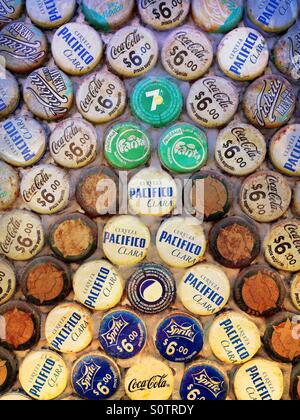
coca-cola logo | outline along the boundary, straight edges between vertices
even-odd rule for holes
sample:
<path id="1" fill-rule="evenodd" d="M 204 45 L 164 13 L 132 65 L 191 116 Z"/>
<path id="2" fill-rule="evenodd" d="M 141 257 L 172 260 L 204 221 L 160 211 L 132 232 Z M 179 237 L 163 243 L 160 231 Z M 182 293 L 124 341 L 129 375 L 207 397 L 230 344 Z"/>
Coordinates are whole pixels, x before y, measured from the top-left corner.
<path id="1" fill-rule="evenodd" d="M 175 39 L 180 42 L 182 46 L 184 46 L 187 50 L 188 51 L 195 55 L 198 59 L 202 59 L 205 58 L 206 54 L 208 54 L 208 52 L 202 44 L 198 43 L 196 43 L 191 39 L 186 31 L 180 31 L 179 33 L 178 31 Z"/>
<path id="2" fill-rule="evenodd" d="M 51 146 L 51 150 L 55 155 L 59 154 L 61 150 L 65 147 L 65 145 L 69 143 L 82 131 L 79 127 L 74 124 L 76 123 L 72 123 L 66 127 L 62 136 L 56 141 L 52 141 Z"/>
<path id="3" fill-rule="evenodd" d="M 230 105 L 234 105 L 228 93 L 224 92 L 218 87 L 217 83 L 218 83 L 216 79 L 214 78 L 207 78 L 203 80 L 203 85 L 207 88 L 211 95 L 223 110 L 226 111 Z"/>
<path id="4" fill-rule="evenodd" d="M 1 250 L 5 253 L 9 252 L 13 242 L 17 236 L 21 225 L 21 221 L 12 217 L 9 221 L 6 227 L 6 234 L 3 242 L 0 242 L 0 246 Z"/>
<path id="5" fill-rule="evenodd" d="M 232 134 L 243 148 L 244 150 L 250 158 L 255 158 L 260 152 L 257 147 L 256 144 L 250 141 L 249 140 L 246 134 L 246 130 L 244 128 L 240 127 L 236 127 L 231 130 Z"/>
<path id="6" fill-rule="evenodd" d="M 294 245 L 300 255 L 300 237 L 299 226 L 295 224 L 289 223 L 284 226 L 285 231 L 287 232 Z"/>
<path id="7" fill-rule="evenodd" d="M 34 178 L 33 182 L 29 189 L 23 191 L 23 197 L 25 201 L 26 202 L 31 202 L 32 198 L 43 188 L 53 175 L 47 173 L 46 174 L 44 170 L 41 170 Z"/>
<path id="8" fill-rule="evenodd" d="M 277 177 L 273 176 L 267 176 L 266 179 L 268 187 L 268 195 L 270 203 L 271 208 L 274 210 L 280 209 L 283 210 L 282 205 L 283 200 L 282 199 L 278 191 L 278 190 L 277 186 L 279 181 Z"/>
<path id="9" fill-rule="evenodd" d="M 132 50 L 144 37 L 138 33 L 138 29 L 135 29 L 134 31 L 128 34 L 127 35 L 124 41 L 117 45 L 112 46 L 111 51 L 111 59 L 116 60 L 122 55 L 128 51 Z"/>
<path id="10" fill-rule="evenodd" d="M 98 79 L 97 77 L 94 77 L 92 81 L 89 83 L 88 87 L 88 91 L 84 99 L 80 101 L 80 108 L 81 108 L 83 112 L 88 113 L 93 104 L 94 100 L 97 99 L 101 91 L 103 85 L 103 81 Z"/>
<path id="11" fill-rule="evenodd" d="M 163 375 L 155 375 L 148 379 L 142 380 L 133 379 L 129 384 L 128 387 L 129 392 L 133 393 L 135 392 L 156 389 L 168 388 L 169 386 L 168 382 L 167 381 L 167 375 L 165 374 Z"/>

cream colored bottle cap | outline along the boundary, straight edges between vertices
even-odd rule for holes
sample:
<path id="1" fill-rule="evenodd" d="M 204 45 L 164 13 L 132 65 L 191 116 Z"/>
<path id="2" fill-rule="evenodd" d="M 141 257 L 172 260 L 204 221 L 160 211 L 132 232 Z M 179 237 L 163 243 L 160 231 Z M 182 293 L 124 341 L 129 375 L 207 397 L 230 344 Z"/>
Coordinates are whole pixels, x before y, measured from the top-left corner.
<path id="1" fill-rule="evenodd" d="M 76 0 L 59 1 L 59 0 L 44 1 L 36 0 L 26 0 L 26 6 L 28 15 L 34 23 L 42 28 L 48 29 L 52 29 L 60 26 L 71 19 L 74 14 L 76 7 Z"/>
<path id="2" fill-rule="evenodd" d="M 5 394 L 1 397 L 0 398 L 0 402 L 1 400 L 4 401 L 30 401 L 31 399 L 25 395 L 19 392 L 12 392 L 10 393 Z"/>
<path id="3" fill-rule="evenodd" d="M 295 307 L 299 312 L 300 310 L 300 275 L 299 273 L 294 276 L 294 277 L 291 284 L 291 295 L 292 301 Z"/>
<path id="4" fill-rule="evenodd" d="M 5 303 L 11 299 L 15 292 L 16 288 L 16 278 L 14 270 L 12 265 L 11 265 L 4 259 L 0 257 L 0 305 L 4 304 Z"/>
<path id="5" fill-rule="evenodd" d="M 176 27 L 182 24 L 186 18 L 189 12 L 190 6 L 190 0 L 167 0 L 163 1 L 159 0 L 138 0 L 138 4 L 139 12 L 144 23 L 148 25 L 157 30 L 168 30 Z"/>
<path id="6" fill-rule="evenodd" d="M 0 78 L 0 119 L 4 118 L 13 113 L 18 105 L 20 97 L 19 87 L 17 81 L 13 75 L 6 70 L 5 71 L 5 76 Z"/>
<path id="7" fill-rule="evenodd" d="M 273 164 L 277 170 L 286 175 L 296 177 L 300 176 L 300 124 L 293 124 L 285 127 L 275 134 L 271 141 L 270 146 L 270 157 Z"/>

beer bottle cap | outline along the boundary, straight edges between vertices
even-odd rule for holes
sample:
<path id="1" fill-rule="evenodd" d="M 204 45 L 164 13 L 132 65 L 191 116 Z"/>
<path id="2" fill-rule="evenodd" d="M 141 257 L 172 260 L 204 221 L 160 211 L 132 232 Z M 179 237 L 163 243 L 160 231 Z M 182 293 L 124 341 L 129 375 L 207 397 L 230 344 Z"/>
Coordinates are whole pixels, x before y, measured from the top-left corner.
<path id="1" fill-rule="evenodd" d="M 277 170 L 286 175 L 293 176 L 300 176 L 300 124 L 293 124 L 287 126 L 283 128 L 275 134 L 271 141 L 270 146 L 270 157 L 273 164 Z"/>
<path id="2" fill-rule="evenodd" d="M 38 26 L 44 29 L 51 29 L 56 28 L 62 25 L 68 21 L 72 18 L 75 12 L 76 6 L 76 0 L 71 0 L 63 1 L 53 0 L 51 3 L 43 1 L 37 0 L 26 0 L 26 6 L 28 15 L 33 22 Z"/>

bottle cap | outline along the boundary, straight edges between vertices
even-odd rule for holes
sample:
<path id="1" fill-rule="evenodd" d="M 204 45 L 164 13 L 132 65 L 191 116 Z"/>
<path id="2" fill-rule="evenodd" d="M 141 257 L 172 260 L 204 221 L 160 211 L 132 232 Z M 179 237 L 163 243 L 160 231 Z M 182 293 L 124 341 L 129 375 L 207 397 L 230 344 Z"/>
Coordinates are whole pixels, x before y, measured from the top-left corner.
<path id="1" fill-rule="evenodd" d="M 124 289 L 124 283 L 123 279 L 117 270 L 108 262 L 104 260 L 94 260 L 81 265 L 73 277 L 73 286 L 75 294 L 75 299 L 90 309 L 98 311 L 106 311 L 116 306 L 120 301 L 122 297 Z"/>
<path id="2" fill-rule="evenodd" d="M 87 25 L 80 23 L 69 23 L 60 27 L 55 34 L 52 41 L 52 55 L 58 67 L 59 67 L 68 74 L 80 76 L 91 71 L 99 64 L 103 54 L 103 44 L 100 35 L 94 29 Z"/>
<path id="3" fill-rule="evenodd" d="M 225 312 L 214 320 L 209 333 L 209 343 L 215 356 L 224 363 L 237 365 L 246 363 L 254 357 L 261 347 L 261 339 L 259 330 L 256 325 L 245 316 L 237 312 Z"/>
<path id="4" fill-rule="evenodd" d="M 26 0 L 26 6 L 28 15 L 31 20 L 37 25 L 42 28 L 47 29 L 51 29 L 56 28 L 62 25 L 68 21 L 72 18 L 75 12 L 76 6 L 76 0 L 72 0 L 62 1 L 54 0 L 50 3 L 46 1 L 34 0 Z"/>
<path id="5" fill-rule="evenodd" d="M 266 171 L 262 172 L 257 172 L 246 179 L 242 185 L 240 192 L 240 205 L 243 211 L 250 217 L 256 221 L 262 223 L 267 223 L 275 221 L 282 217 L 289 208 L 291 202 L 292 194 L 291 188 L 285 178 L 276 172 L 270 171 Z"/>
<path id="6" fill-rule="evenodd" d="M 20 368 L 19 379 L 22 387 L 29 396 L 37 400 L 53 400 L 61 395 L 67 387 L 69 373 L 66 365 L 63 359 L 57 353 L 46 350 L 42 350 L 29 353 L 24 360 Z"/>
<path id="7" fill-rule="evenodd" d="M 16 289 L 17 283 L 14 267 L 10 264 L 3 258 L 0 258 L 0 305 L 4 304 L 12 298 L 14 294 Z"/>
<path id="8" fill-rule="evenodd" d="M 18 19 L 22 13 L 24 4 L 23 0 L 7 0 L 5 1 L 6 7 L 5 4 L 1 10 L 0 21 L 0 28 L 4 25 L 8 24 L 12 21 Z"/>
<path id="9" fill-rule="evenodd" d="M 103 244 L 103 250 L 105 255 L 113 264 L 121 266 L 132 266 L 136 265 L 146 257 L 151 244 L 151 236 L 148 228 L 138 217 L 127 215 L 113 217 L 105 226 L 102 233 Z"/>
<path id="10" fill-rule="evenodd" d="M 138 360 L 140 361 L 128 369 L 125 378 L 125 390 L 128 397 L 132 400 L 140 400 L 165 401 L 171 398 L 174 388 L 174 375 L 170 367 L 166 364 L 150 356 L 146 356 Z"/>
<path id="11" fill-rule="evenodd" d="M 182 400 L 187 401 L 201 400 L 212 401 L 221 401 L 226 399 L 229 392 L 229 381 L 225 372 L 216 364 L 209 361 L 199 361 L 191 366 L 185 371 L 180 387 L 180 395 Z"/>
<path id="12" fill-rule="evenodd" d="M 163 216 L 171 213 L 175 207 L 177 199 L 177 185 L 173 178 L 167 173 L 159 169 L 152 167 L 142 170 L 132 177 L 128 184 L 129 208 L 134 214 L 142 216 Z"/>
<path id="13" fill-rule="evenodd" d="M 297 216 L 300 216 L 300 182 L 297 182 L 293 190 L 293 210 Z"/>
<path id="14" fill-rule="evenodd" d="M 55 121 L 64 118 L 71 108 L 73 104 L 73 91 L 72 82 L 65 74 L 55 67 L 44 67 L 35 71 L 29 75 L 25 83 L 23 91 L 24 100 L 30 111 L 36 116 L 44 120 Z"/>
<path id="15" fill-rule="evenodd" d="M 89 311 L 76 304 L 67 303 L 57 306 L 48 314 L 45 325 L 45 336 L 48 343 L 51 348 L 62 353 L 78 353 L 82 351 L 90 345 L 93 338 L 92 319 Z"/>
<path id="16" fill-rule="evenodd" d="M 31 72 L 37 68 L 41 67 L 47 57 L 48 51 L 48 47 L 47 40 L 43 32 L 30 23 L 18 21 L 9 24 L 2 29 L 0 33 L 1 52 L 2 58 L 4 56 L 6 68 L 11 71 L 17 73 L 26 73 Z"/>
<path id="17" fill-rule="evenodd" d="M 156 314 L 162 312 L 168 308 L 174 303 L 176 296 L 176 283 L 173 275 L 168 268 L 158 264 L 147 263 L 139 267 L 137 271 L 130 278 L 127 283 L 127 292 L 128 298 L 132 306 L 139 311 L 146 314 Z"/>
<path id="18" fill-rule="evenodd" d="M 158 59 L 158 45 L 155 37 L 149 30 L 141 26 L 136 27 L 132 26 L 126 26 L 114 34 L 109 43 L 106 52 L 107 59 L 109 64 L 114 71 L 121 76 L 126 77 L 135 77 L 143 75 L 152 69 L 155 65 Z"/>
<path id="19" fill-rule="evenodd" d="M 113 171 L 106 167 L 95 168 L 91 168 L 82 174 L 81 181 L 77 184 L 76 191 L 76 198 L 79 204 L 88 215 L 92 217 L 97 217 L 101 215 L 116 214 L 117 206 L 119 183 L 118 176 Z"/>
<path id="20" fill-rule="evenodd" d="M 298 3 L 296 0 L 290 0 L 287 4 L 282 0 L 278 1 L 273 1 L 269 2 L 259 3 L 248 1 L 246 7 L 246 12 L 248 17 L 252 23 L 262 30 L 269 33 L 274 33 L 283 32 L 293 25 L 297 18 L 299 10 Z"/>
<path id="21" fill-rule="evenodd" d="M 284 390 L 284 376 L 278 364 L 264 359 L 254 359 L 239 368 L 235 375 L 234 382 L 234 389 L 237 400 L 244 401 L 278 401 L 282 398 Z"/>
<path id="22" fill-rule="evenodd" d="M 300 274 L 296 274 L 293 278 L 291 284 L 291 295 L 292 301 L 295 307 L 299 312 L 300 310 Z"/>
<path id="23" fill-rule="evenodd" d="M 265 251 L 265 257 L 268 263 L 277 269 L 292 272 L 300 271 L 300 249 L 299 245 L 300 229 L 300 220 L 287 219 L 271 228 L 271 230 L 265 241 L 264 247 Z"/>
<path id="24" fill-rule="evenodd" d="M 204 316 L 209 316 L 218 312 L 227 304 L 230 296 L 230 283 L 228 278 L 224 271 L 216 265 L 210 264 L 200 264 L 190 269 L 185 273 L 178 286 L 178 295 L 182 303 L 187 310 L 194 314 Z"/>
<path id="25" fill-rule="evenodd" d="M 16 356 L 12 353 L 4 348 L 0 347 L 0 395 L 10 390 L 13 386 L 16 381 L 17 377 L 18 367 L 18 362 Z"/>
<path id="26" fill-rule="evenodd" d="M 239 24 L 243 16 L 243 0 L 237 0 L 192 0 L 192 15 L 195 22 L 202 29 L 206 32 L 221 33 L 225 33 L 231 30 Z"/>
<path id="27" fill-rule="evenodd" d="M 112 3 L 111 0 L 101 0 L 99 3 L 99 0 L 83 0 L 82 5 L 82 10 L 85 17 L 87 21 L 98 29 L 102 31 L 107 32 L 114 30 L 127 23 L 132 16 L 135 4 L 135 0 L 117 0 Z"/>
<path id="28" fill-rule="evenodd" d="M 288 81 L 282 77 L 277 75 L 268 75 L 258 79 L 249 86 L 244 96 L 243 107 L 246 116 L 251 123 L 258 128 L 262 129 L 265 128 L 267 129 L 278 128 L 286 124 L 291 118 L 294 112 L 296 105 L 296 98 L 294 93 L 294 89 Z"/>
<path id="29" fill-rule="evenodd" d="M 292 400 L 300 400 L 300 364 L 299 364 L 295 366 L 292 372 L 291 381 L 291 392 Z"/>
<path id="30" fill-rule="evenodd" d="M 45 240 L 43 227 L 40 218 L 27 211 L 18 210 L 14 210 L 3 215 L 0 219 L 0 247 L 1 253 L 12 260 L 21 261 L 25 261 L 30 259 L 37 255 L 41 251 L 44 246 L 44 242 Z"/>
<path id="31" fill-rule="evenodd" d="M 131 109 L 135 117 L 154 127 L 163 127 L 178 119 L 182 111 L 183 105 L 183 97 L 181 91 L 174 82 L 167 78 L 160 77 L 156 78 L 145 78 L 136 85 L 131 96 Z"/>
<path id="32" fill-rule="evenodd" d="M 298 82 L 300 78 L 300 66 L 298 52 L 299 48 L 300 30 L 299 25 L 295 25 L 285 34 L 277 41 L 274 47 L 272 57 L 275 65 L 279 71 L 292 81 Z"/>
<path id="33" fill-rule="evenodd" d="M 0 123 L 0 135 L 1 139 L 0 148 L 0 158 L 13 166 L 22 167 L 32 166 L 40 160 L 46 148 L 46 135 L 42 126 L 35 120 L 26 116 L 21 116 L 19 117 L 12 117 Z"/>
<path id="34" fill-rule="evenodd" d="M 191 88 L 187 100 L 187 111 L 191 119 L 202 126 L 209 128 L 214 128 L 221 127 L 230 122 L 237 110 L 239 105 L 239 93 L 233 84 L 229 81 L 223 78 L 215 76 L 209 76 L 195 82 Z"/>
<path id="35" fill-rule="evenodd" d="M 151 155 L 152 140 L 142 127 L 132 122 L 128 121 L 122 123 L 116 124 L 109 128 L 105 135 L 104 146 L 104 155 L 109 164 L 115 168 L 122 170 L 130 170 L 146 164 Z"/>
<path id="36" fill-rule="evenodd" d="M 204 340 L 204 333 L 201 325 L 198 320 L 184 313 L 175 313 L 164 318 L 157 327 L 155 338 L 156 347 L 162 357 L 171 362 L 185 363 L 195 359 L 203 348 Z"/>
<path id="37" fill-rule="evenodd" d="M 75 262 L 87 259 L 95 252 L 98 242 L 98 228 L 96 224 L 87 217 L 79 213 L 75 214 L 67 215 L 61 218 L 55 223 L 51 225 L 49 235 L 49 244 L 53 252 L 60 258 L 68 262 Z M 77 241 L 79 237 L 81 241 Z"/>
<path id="38" fill-rule="evenodd" d="M 21 183 L 21 194 L 24 201 L 31 210 L 40 214 L 48 215 L 56 213 L 63 209 L 67 206 L 69 199 L 70 186 L 67 174 L 64 171 L 53 165 L 37 165 L 23 176 Z"/>
<path id="39" fill-rule="evenodd" d="M 9 392 L 11 393 L 7 393 L 0 397 L 0 402 L 1 400 L 6 401 L 29 401 L 32 399 L 28 397 L 20 392 Z"/>
<path id="40" fill-rule="evenodd" d="M 6 210 L 10 208 L 15 202 L 19 194 L 19 177 L 17 172 L 12 168 L 4 162 L 0 161 L 0 211 Z"/>
<path id="41" fill-rule="evenodd" d="M 234 297 L 237 304 L 241 309 L 243 311 L 252 316 L 263 317 L 269 317 L 282 310 L 283 305 L 286 294 L 285 286 L 278 272 L 270 268 L 266 265 L 252 265 L 241 272 L 234 284 Z"/>
<path id="42" fill-rule="evenodd" d="M 261 166 L 265 159 L 267 151 L 266 142 L 264 137 L 260 131 L 251 125 L 234 121 L 221 131 L 218 136 L 215 151 L 215 158 L 219 167 L 224 171 L 231 175 L 238 176 L 243 176 L 248 175 L 256 171 Z"/>
<path id="43" fill-rule="evenodd" d="M 97 134 L 93 126 L 80 118 L 71 118 L 59 123 L 55 128 L 51 135 L 49 142 L 50 151 L 51 155 L 57 164 L 68 169 L 78 169 L 86 166 L 95 160 L 97 152 Z"/>
<path id="44" fill-rule="evenodd" d="M 87 76 L 81 83 L 77 91 L 76 99 L 77 107 L 82 116 L 89 121 L 96 124 L 102 124 L 115 119 L 124 112 L 126 105 L 126 92 L 124 83 L 116 76 L 106 70 L 102 70 L 98 72 Z"/>
<path id="45" fill-rule="evenodd" d="M 219 222 L 211 229 L 209 242 L 212 254 L 215 260 L 225 267 L 232 268 L 243 268 L 249 266 L 259 255 L 261 247 L 261 239 L 257 228 L 255 224 L 242 217 L 227 217 Z"/>
<path id="46" fill-rule="evenodd" d="M 165 168 L 172 172 L 183 173 L 189 173 L 194 172 L 202 168 L 206 163 L 208 159 L 208 141 L 205 133 L 196 127 L 189 124 L 181 123 L 171 127 L 164 133 L 160 140 L 158 153 L 162 164 Z"/>
<path id="47" fill-rule="evenodd" d="M 120 385 L 121 379 L 120 371 L 117 365 L 114 361 L 100 353 L 89 353 L 77 360 L 73 367 L 71 378 L 73 389 L 80 397 L 89 400 L 106 400 L 111 398 L 117 391 Z"/>
<path id="48" fill-rule="evenodd" d="M 196 218 L 173 217 L 163 222 L 157 233 L 156 240 L 156 247 L 159 255 L 163 262 L 172 267 L 177 268 L 186 268 L 194 265 L 203 260 L 206 249 L 206 237 L 201 223 Z"/>
<path id="49" fill-rule="evenodd" d="M 0 119 L 2 119 L 14 112 L 17 107 L 19 103 L 20 97 L 19 87 L 17 81 L 13 75 L 6 70 L 5 71 L 5 77 L 0 79 Z"/>
<path id="50" fill-rule="evenodd" d="M 106 315 L 101 322 L 99 334 L 99 340 L 104 350 L 109 356 L 120 359 L 130 359 L 142 352 L 147 340 L 147 333 L 145 324 L 137 315 L 130 311 L 124 310 L 117 310 Z"/>
<path id="51" fill-rule="evenodd" d="M 263 36 L 260 33 L 253 29 L 244 27 L 240 27 L 232 31 L 227 35 L 223 39 L 219 45 L 217 55 L 218 63 L 221 69 L 226 75 L 234 80 L 241 81 L 246 81 L 253 80 L 260 76 L 261 76 L 268 64 L 269 58 L 269 52 L 267 43 Z"/>
<path id="52" fill-rule="evenodd" d="M 162 63 L 167 72 L 172 76 L 178 79 L 187 81 L 199 79 L 201 77 L 208 71 L 212 64 L 213 60 L 213 47 L 210 41 L 204 33 L 191 27 L 183 27 L 183 28 L 173 31 L 165 41 L 162 51 Z"/>
<path id="53" fill-rule="evenodd" d="M 293 176 L 300 176 L 300 124 L 293 124 L 285 127 L 278 131 L 272 139 L 270 145 L 270 157 L 273 164 L 277 170 L 286 175 Z"/>

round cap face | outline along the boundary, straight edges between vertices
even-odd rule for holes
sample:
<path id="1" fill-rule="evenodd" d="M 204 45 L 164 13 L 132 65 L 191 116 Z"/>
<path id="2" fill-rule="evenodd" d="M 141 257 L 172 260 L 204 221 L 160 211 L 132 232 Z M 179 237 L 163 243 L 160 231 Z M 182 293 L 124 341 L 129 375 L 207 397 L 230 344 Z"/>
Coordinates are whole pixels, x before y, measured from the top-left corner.
<path id="1" fill-rule="evenodd" d="M 264 161 L 267 153 L 266 142 L 263 136 L 259 130 L 252 126 L 247 124 L 237 122 L 233 122 L 219 133 L 217 140 L 215 151 L 215 158 L 220 168 L 224 171 L 231 175 L 238 176 L 244 176 L 252 173 L 259 168 Z"/>
<path id="2" fill-rule="evenodd" d="M 1 54 L 5 60 L 6 68 L 17 73 L 23 73 L 30 72 L 41 66 L 47 57 L 48 49 L 46 37 L 40 30 L 31 24 L 18 21 L 5 26 L 0 33 Z"/>
<path id="3" fill-rule="evenodd" d="M 73 286 L 75 294 L 75 299 L 90 309 L 100 311 L 106 311 L 116 306 L 120 301 L 122 297 L 124 289 L 124 281 L 116 269 L 108 262 L 104 260 L 96 260 L 82 264 L 73 277 Z"/>
<path id="4" fill-rule="evenodd" d="M 52 400 L 58 397 L 63 393 L 67 386 L 69 373 L 64 361 L 57 353 L 50 351 L 42 350 L 44 351 L 31 352 L 24 360 L 20 368 L 19 377 L 22 387 L 29 396 L 37 400 Z"/>
<path id="5" fill-rule="evenodd" d="M 237 372 L 234 379 L 234 388 L 237 399 L 243 401 L 251 400 L 260 401 L 278 401 L 282 398 L 284 390 L 284 377 L 282 372 L 277 363 L 262 359 L 255 359 L 247 363 L 240 368 Z"/>
<path id="6" fill-rule="evenodd" d="M 23 5 L 24 1 L 22 0 L 6 0 L 1 10 L 0 19 L 0 27 L 10 23 L 15 20 L 19 18 L 21 14 L 23 9 Z"/>
<path id="7" fill-rule="evenodd" d="M 177 1 L 167 0 L 166 1 L 156 0 L 151 1 L 145 0 L 138 0 L 138 4 L 139 12 L 144 23 L 148 25 L 157 30 L 168 30 L 176 27 L 182 24 L 186 18 L 189 12 L 190 6 L 190 1 L 188 0 Z"/>
<path id="8" fill-rule="evenodd" d="M 215 319 L 211 327 L 209 334 L 209 342 L 213 352 L 216 357 L 223 362 L 229 364 L 242 364 L 252 359 L 259 350 L 261 346 L 261 342 L 260 333 L 256 325 L 243 315 L 236 312 L 226 312 Z"/>
<path id="9" fill-rule="evenodd" d="M 105 70 L 100 70 L 102 71 L 92 74 L 83 80 L 77 92 L 76 100 L 78 109 L 84 118 L 93 123 L 98 124 L 102 124 L 113 120 L 119 116 L 124 112 L 126 105 L 126 91 L 123 82 L 116 76 Z"/>
<path id="10" fill-rule="evenodd" d="M 178 291 L 178 295 L 187 310 L 197 315 L 205 316 L 209 316 L 218 312 L 227 304 L 230 296 L 230 285 L 228 277 L 222 269 L 215 265 L 209 264 L 201 264 L 188 270 L 183 277 L 179 284 Z"/>
<path id="11" fill-rule="evenodd" d="M 172 32 L 165 42 L 162 52 L 162 62 L 167 72 L 172 76 L 182 80 L 195 80 L 203 76 L 209 69 L 213 61 L 213 48 L 211 43 L 205 34 L 191 27 L 184 27 L 173 32 Z"/>
<path id="12" fill-rule="evenodd" d="M 71 80 L 63 73 L 55 67 L 44 67 L 35 71 L 29 75 L 25 83 L 23 93 L 24 99 L 30 111 L 36 116 L 42 119 L 50 121 L 55 121 L 66 117 L 66 115 L 71 109 L 73 102 L 73 89 Z"/>
<path id="13" fill-rule="evenodd" d="M 168 400 L 172 395 L 174 388 L 174 376 L 172 371 L 168 366 L 168 365 L 152 357 L 142 357 L 139 362 L 131 367 L 127 372 L 125 378 L 125 390 L 128 397 L 132 400 L 148 400 L 159 401 Z"/>
<path id="14" fill-rule="evenodd" d="M 52 29 L 60 26 L 71 19 L 73 17 L 76 7 L 76 0 L 58 1 L 56 0 L 50 4 L 44 1 L 34 0 L 26 0 L 26 4 L 27 12 L 30 18 L 34 23 L 42 28 L 47 29 Z"/>
<path id="15" fill-rule="evenodd" d="M 4 162 L 0 161 L 0 211 L 8 209 L 13 205 L 17 198 L 19 193 L 19 177 L 17 172 L 12 168 Z"/>
<path id="16" fill-rule="evenodd" d="M 91 71 L 99 64 L 103 54 L 103 44 L 99 34 L 94 29 L 87 25 L 76 23 L 69 23 L 59 28 L 54 35 L 52 42 L 52 55 L 57 65 L 65 72 L 71 75 L 82 75 Z"/>
<path id="17" fill-rule="evenodd" d="M 11 299 L 15 292 L 17 283 L 15 273 L 13 268 L 5 259 L 1 258 L 0 259 L 0 305 L 4 304 L 5 303 Z"/>
<path id="18" fill-rule="evenodd" d="M 300 132 L 300 124 L 294 124 L 285 127 L 280 130 L 272 139 L 270 145 L 270 157 L 273 164 L 276 168 L 278 170 L 282 173 L 289 176 L 300 176 L 300 142 L 299 138 Z"/>
<path id="19" fill-rule="evenodd" d="M 138 27 L 128 26 L 119 30 L 112 38 L 107 48 L 107 59 L 112 69 L 121 76 L 126 77 L 135 77 L 143 75 L 152 69 L 156 64 L 158 57 L 158 45 L 155 37 L 150 31 L 140 26 Z"/>
<path id="20" fill-rule="evenodd" d="M 256 31 L 250 28 L 243 27 L 234 30 L 227 35 L 220 43 L 217 56 L 219 65 L 222 71 L 228 76 L 237 81 L 245 81 L 254 80 L 263 73 L 268 64 L 269 56 L 269 50 L 265 39 Z"/>
<path id="21" fill-rule="evenodd" d="M 19 88 L 18 84 L 14 76 L 6 70 L 5 77 L 0 79 L 0 119 L 4 118 L 13 113 L 18 105 L 20 97 Z"/>
<path id="22" fill-rule="evenodd" d="M 231 82 L 223 78 L 214 76 L 208 76 L 194 83 L 191 88 L 187 100 L 187 112 L 192 120 L 204 127 L 211 128 L 221 127 L 230 122 L 238 109 L 239 101 L 239 95 L 237 90 Z"/>
<path id="23" fill-rule="evenodd" d="M 253 82 L 245 92 L 243 106 L 245 114 L 249 121 L 255 126 L 260 129 L 264 128 L 268 129 L 281 127 L 290 120 L 294 112 L 296 104 L 296 100 L 293 87 L 289 82 L 280 76 L 272 75 L 262 77 Z"/>
<path id="24" fill-rule="evenodd" d="M 273 54 L 273 60 L 275 65 L 280 72 L 293 81 L 298 82 L 300 78 L 300 69 L 298 53 L 299 45 L 300 29 L 298 25 L 295 25 L 284 35 L 278 40 L 274 47 Z"/>

